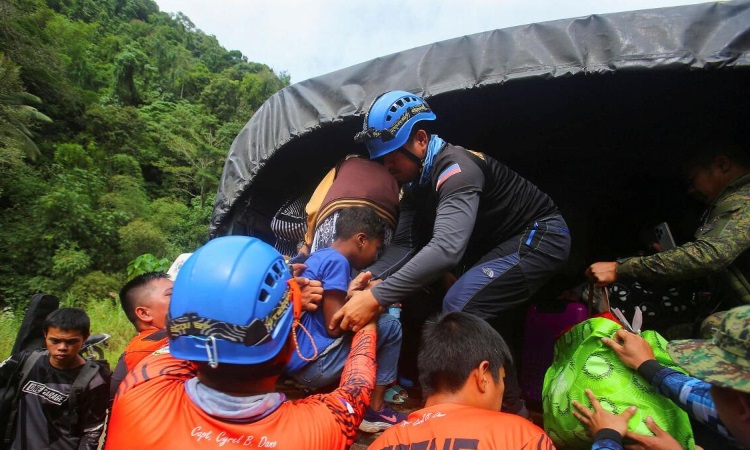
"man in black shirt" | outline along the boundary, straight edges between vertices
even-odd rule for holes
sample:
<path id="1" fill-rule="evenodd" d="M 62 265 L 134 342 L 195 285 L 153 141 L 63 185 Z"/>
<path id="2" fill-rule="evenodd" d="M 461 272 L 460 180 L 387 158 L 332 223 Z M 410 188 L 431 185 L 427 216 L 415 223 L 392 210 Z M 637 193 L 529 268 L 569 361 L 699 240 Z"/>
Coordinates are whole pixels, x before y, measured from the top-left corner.
<path id="1" fill-rule="evenodd" d="M 108 401 L 108 376 L 102 376 L 98 363 L 86 360 L 78 354 L 90 332 L 90 320 L 84 311 L 76 308 L 62 308 L 54 311 L 45 319 L 44 332 L 46 351 L 22 352 L 9 358 L 0 365 L 0 385 L 5 386 L 17 382 L 17 396 L 12 405 L 16 420 L 11 419 L 6 428 L 4 448 L 17 449 L 50 449 L 55 450 L 96 449 L 103 429 Z"/>
<path id="2" fill-rule="evenodd" d="M 354 139 L 365 143 L 372 159 L 382 159 L 385 166 L 403 187 L 399 221 L 393 241 L 371 270 L 373 277 L 384 280 L 368 290 L 356 292 L 334 317 L 330 326 L 357 331 L 382 307 L 406 300 L 410 295 L 446 274 L 458 277 L 443 299 L 443 312 L 462 311 L 499 324 L 501 335 L 512 337 L 516 332 L 507 328 L 522 322 L 529 298 L 567 262 L 570 246 L 570 235 L 565 222 L 551 198 L 531 183 L 498 161 L 482 153 L 449 144 L 427 130 L 426 123 L 437 118 L 422 98 L 405 91 L 390 91 L 377 98 L 368 111 L 363 130 Z M 513 394 L 512 380 L 507 390 Z"/>

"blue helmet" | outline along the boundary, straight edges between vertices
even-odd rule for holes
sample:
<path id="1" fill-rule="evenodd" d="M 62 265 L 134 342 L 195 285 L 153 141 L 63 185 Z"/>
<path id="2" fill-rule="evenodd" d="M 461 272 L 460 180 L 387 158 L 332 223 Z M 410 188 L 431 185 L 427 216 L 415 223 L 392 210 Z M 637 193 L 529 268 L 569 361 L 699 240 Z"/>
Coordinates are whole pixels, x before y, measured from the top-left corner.
<path id="1" fill-rule="evenodd" d="M 360 143 L 364 142 L 369 152 L 371 159 L 379 158 L 401 147 L 407 142 L 413 126 L 417 122 L 425 120 L 435 120 L 436 116 L 425 101 L 417 95 L 404 91 L 391 91 L 383 94 L 375 99 L 365 116 L 363 130 L 355 136 L 355 142 Z"/>
<path id="2" fill-rule="evenodd" d="M 278 252 L 259 239 L 245 236 L 229 236 L 213 239 L 196 251 L 182 266 L 175 281 L 169 309 L 168 327 L 170 352 L 175 358 L 207 362 L 214 367 L 219 363 L 242 364 L 255 364 L 267 361 L 276 356 L 285 345 L 293 323 L 293 300 L 288 283 L 291 278 L 289 267 Z"/>

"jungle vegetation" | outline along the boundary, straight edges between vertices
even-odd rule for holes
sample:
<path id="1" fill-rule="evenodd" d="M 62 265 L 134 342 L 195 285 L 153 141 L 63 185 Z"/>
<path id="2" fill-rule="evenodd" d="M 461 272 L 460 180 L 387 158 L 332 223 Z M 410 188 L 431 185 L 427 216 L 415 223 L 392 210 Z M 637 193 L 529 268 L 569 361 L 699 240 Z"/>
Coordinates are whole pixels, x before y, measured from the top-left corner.
<path id="1" fill-rule="evenodd" d="M 287 73 L 277 73 L 262 63 L 249 61 L 240 51 L 224 49 L 214 36 L 204 34 L 184 14 L 166 14 L 152 0 L 0 0 L 0 250 L 0 305 L 10 315 L 21 311 L 34 292 L 45 292 L 60 296 L 64 304 L 86 307 L 92 302 L 109 302 L 116 308 L 116 293 L 131 273 L 161 267 L 181 253 L 192 251 L 208 239 L 208 223 L 224 160 L 232 140 L 258 107 L 275 92 L 290 83 Z"/>

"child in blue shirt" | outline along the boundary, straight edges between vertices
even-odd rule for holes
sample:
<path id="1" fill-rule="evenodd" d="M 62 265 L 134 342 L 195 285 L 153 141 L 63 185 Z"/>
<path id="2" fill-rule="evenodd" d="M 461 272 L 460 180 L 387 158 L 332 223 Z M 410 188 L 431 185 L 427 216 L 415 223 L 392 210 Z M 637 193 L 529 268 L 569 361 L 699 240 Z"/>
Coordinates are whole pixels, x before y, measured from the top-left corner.
<path id="1" fill-rule="evenodd" d="M 331 330 L 327 327 L 333 315 L 346 303 L 352 268 L 359 270 L 369 266 L 376 260 L 378 251 L 383 242 L 385 223 L 372 208 L 364 206 L 341 209 L 335 225 L 335 237 L 331 246 L 312 253 L 305 263 L 307 267 L 302 276 L 321 281 L 324 289 L 323 300 L 317 311 L 305 313 L 300 322 L 312 337 L 312 342 L 306 332 L 297 329 L 298 352 L 294 352 L 286 370 L 296 382 L 312 388 L 321 388 L 336 382 L 340 376 L 351 346 L 351 334 L 338 329 Z M 388 407 L 384 401 L 385 392 L 388 386 L 396 380 L 402 335 L 401 325 L 398 319 L 388 314 L 382 314 L 379 319 L 377 329 L 377 366 L 376 385 L 360 429 L 367 432 L 381 431 L 405 419 L 405 415 Z"/>

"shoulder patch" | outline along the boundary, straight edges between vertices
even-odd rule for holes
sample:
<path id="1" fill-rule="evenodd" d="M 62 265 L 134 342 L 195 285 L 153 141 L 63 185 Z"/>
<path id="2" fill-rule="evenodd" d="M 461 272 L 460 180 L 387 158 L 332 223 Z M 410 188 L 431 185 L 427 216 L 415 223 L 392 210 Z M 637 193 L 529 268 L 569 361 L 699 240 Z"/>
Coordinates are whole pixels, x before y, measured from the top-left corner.
<path id="1" fill-rule="evenodd" d="M 458 163 L 454 163 L 440 173 L 436 186 L 436 192 L 440 188 L 443 183 L 452 176 L 461 172 L 461 169 Z"/>
<path id="2" fill-rule="evenodd" d="M 486 158 L 484 154 L 483 153 L 471 150 L 466 150 L 475 156 L 479 158 L 484 161 L 486 161 Z"/>

